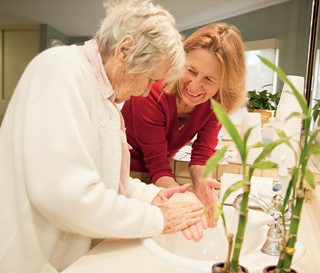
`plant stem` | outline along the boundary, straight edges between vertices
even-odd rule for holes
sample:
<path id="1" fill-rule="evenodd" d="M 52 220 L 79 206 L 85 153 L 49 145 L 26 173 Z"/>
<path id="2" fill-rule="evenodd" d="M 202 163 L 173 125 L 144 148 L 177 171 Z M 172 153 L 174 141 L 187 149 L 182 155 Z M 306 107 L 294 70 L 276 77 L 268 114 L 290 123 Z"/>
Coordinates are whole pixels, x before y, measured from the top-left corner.
<path id="1" fill-rule="evenodd" d="M 231 253 L 233 245 L 233 240 L 234 236 L 233 234 L 229 234 L 227 235 L 228 247 L 228 251 L 226 260 L 224 265 L 223 269 L 226 273 L 229 269 L 230 265 L 230 261 Z"/>
<path id="2" fill-rule="evenodd" d="M 297 197 L 296 204 L 294 208 L 293 214 L 290 227 L 290 237 L 286 245 L 284 246 L 283 247 L 281 255 L 277 267 L 281 269 L 280 273 L 283 273 L 290 272 L 294 250 L 295 244 L 297 240 L 297 235 L 300 221 L 300 217 L 304 200 L 304 196 L 302 197 Z"/>
<path id="3" fill-rule="evenodd" d="M 245 182 L 242 201 L 241 203 L 238 227 L 237 230 L 234 246 L 232 258 L 230 265 L 230 271 L 233 272 L 238 272 L 239 263 L 239 259 L 245 232 L 247 220 L 248 208 L 249 197 L 250 189 L 250 184 L 249 182 Z"/>

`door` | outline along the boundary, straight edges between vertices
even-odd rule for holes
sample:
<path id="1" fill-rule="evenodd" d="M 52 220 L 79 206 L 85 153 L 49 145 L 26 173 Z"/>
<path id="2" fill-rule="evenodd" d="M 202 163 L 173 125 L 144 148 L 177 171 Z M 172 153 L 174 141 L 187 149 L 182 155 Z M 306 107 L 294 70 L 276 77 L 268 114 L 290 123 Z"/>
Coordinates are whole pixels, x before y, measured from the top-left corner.
<path id="1" fill-rule="evenodd" d="M 35 55 L 36 56 L 39 52 L 39 31 L 37 27 L 31 28 L 0 28 L 1 32 L 0 39 L 0 125 L 11 97 L 18 82 L 25 68 Z"/>

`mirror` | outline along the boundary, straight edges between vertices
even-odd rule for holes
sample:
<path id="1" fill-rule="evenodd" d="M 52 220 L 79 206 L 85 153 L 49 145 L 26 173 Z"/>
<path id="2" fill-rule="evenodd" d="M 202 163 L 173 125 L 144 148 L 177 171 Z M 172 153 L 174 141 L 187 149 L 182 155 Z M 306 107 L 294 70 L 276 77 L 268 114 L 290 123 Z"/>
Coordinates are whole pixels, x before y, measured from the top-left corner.
<path id="1" fill-rule="evenodd" d="M 311 14 L 310 23 L 310 33 L 309 37 L 308 58 L 307 68 L 306 75 L 306 99 L 313 108 L 320 99 L 320 44 L 318 39 L 320 30 L 319 25 L 319 0 L 313 0 L 312 10 Z M 314 130 L 320 125 L 320 120 L 319 116 L 315 121 L 312 121 L 311 129 Z M 320 140 L 320 133 L 316 140 L 319 144 Z"/>
<path id="2" fill-rule="evenodd" d="M 251 7 L 258 2 L 254 0 L 243 1 L 238 12 L 229 12 L 219 13 L 219 3 L 224 1 L 212 1 L 212 5 L 217 5 L 216 14 L 210 10 L 201 11 L 200 6 L 201 3 L 197 3 L 196 8 L 192 10 L 197 14 L 195 16 L 187 15 L 190 11 L 182 12 L 186 5 L 185 1 L 165 1 L 158 1 L 154 0 L 154 2 L 160 2 L 166 8 L 174 14 L 176 6 L 181 5 L 178 9 L 179 14 L 183 13 L 183 19 L 193 21 L 194 17 L 198 17 L 199 13 L 207 14 L 209 12 L 213 13 L 214 21 L 224 21 L 236 25 L 240 30 L 249 50 L 257 50 L 251 46 L 256 42 L 273 40 L 278 48 L 279 52 L 278 65 L 289 75 L 297 75 L 305 77 L 307 64 L 310 22 L 313 0 L 286 0 L 270 1 L 274 5 L 267 5 L 266 1 L 262 1 L 258 9 Z M 21 19 L 25 19 L 37 13 L 41 13 L 41 10 L 34 8 L 28 13 L 26 18 L 21 16 L 21 7 L 28 11 L 31 7 L 25 7 L 21 5 L 17 5 L 18 1 L 0 3 L 0 8 L 5 7 L 5 3 L 15 6 L 15 13 L 9 11 L 3 17 L 1 12 L 0 23 L 8 16 L 12 23 L 0 24 L 1 33 L 0 36 L 0 94 L 11 94 L 13 90 L 4 90 L 4 86 L 9 86 L 5 82 L 5 78 L 9 75 L 6 71 L 2 71 L 4 59 L 8 59 L 9 55 L 5 53 L 5 48 L 1 47 L 5 42 L 6 31 L 2 31 L 14 24 L 13 18 L 18 18 L 21 26 Z M 36 20 L 32 22 L 40 22 L 37 27 L 40 51 L 49 46 L 48 41 L 53 38 L 61 40 L 64 43 L 73 43 L 88 39 L 88 36 L 84 37 L 78 37 L 68 36 L 58 30 L 47 24 L 45 16 L 42 16 L 42 21 Z M 65 1 L 63 5 L 63 11 L 55 12 L 55 14 L 61 14 L 62 18 L 59 20 L 71 20 L 70 16 L 66 16 L 67 10 L 74 7 L 73 1 Z M 0 96 L 0 120 L 4 110 L 2 106 L 6 106 L 8 95 L 4 98 Z M 184 30 L 182 32 L 186 37 L 194 31 L 197 27 Z M 85 16 L 94 17 L 86 12 L 77 14 L 79 18 Z M 32 5 L 37 5 L 41 8 L 44 4 L 40 1 L 34 1 Z M 51 1 L 49 5 L 54 5 L 55 1 Z M 202 25 L 209 23 L 207 19 Z M 260 48 L 267 45 L 261 44 Z M 11 60 L 6 60 L 7 65 Z M 256 74 L 261 73 L 258 69 Z M 278 85 L 278 90 L 282 87 Z M 18 56 L 16 53 L 12 56 Z M 45 12 L 49 12 L 48 8 Z M 25 28 L 21 31 L 25 32 Z M 257 85 L 257 89 L 261 87 Z"/>

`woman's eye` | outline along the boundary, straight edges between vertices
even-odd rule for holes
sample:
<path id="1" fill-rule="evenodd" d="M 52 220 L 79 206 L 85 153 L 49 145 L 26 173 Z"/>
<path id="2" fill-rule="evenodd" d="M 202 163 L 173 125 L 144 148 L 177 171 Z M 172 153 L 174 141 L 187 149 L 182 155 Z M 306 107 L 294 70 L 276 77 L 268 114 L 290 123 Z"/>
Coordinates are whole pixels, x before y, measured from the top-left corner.
<path id="1" fill-rule="evenodd" d="M 194 70 L 190 69 L 188 69 L 188 72 L 193 75 L 196 75 L 196 72 Z"/>
<path id="2" fill-rule="evenodd" d="M 213 79 L 212 79 L 208 77 L 206 77 L 206 79 L 208 82 L 213 83 L 214 82 Z"/>

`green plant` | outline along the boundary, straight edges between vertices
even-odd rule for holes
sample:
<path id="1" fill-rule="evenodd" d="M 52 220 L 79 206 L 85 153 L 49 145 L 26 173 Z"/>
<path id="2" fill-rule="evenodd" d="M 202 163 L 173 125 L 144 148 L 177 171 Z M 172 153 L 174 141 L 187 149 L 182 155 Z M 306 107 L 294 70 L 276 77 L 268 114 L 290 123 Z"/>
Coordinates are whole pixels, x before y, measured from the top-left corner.
<path id="1" fill-rule="evenodd" d="M 320 99 L 314 99 L 316 102 L 312 109 L 312 116 L 314 120 L 315 122 L 318 117 L 320 113 Z"/>
<path id="2" fill-rule="evenodd" d="M 216 216 L 220 215 L 224 225 L 226 235 L 229 245 L 229 250 L 224 265 L 223 272 L 242 272 L 239 265 L 239 259 L 245 231 L 247 220 L 249 196 L 251 184 L 251 179 L 255 169 L 265 169 L 277 167 L 277 164 L 266 159 L 273 149 L 283 143 L 289 146 L 294 152 L 296 159 L 296 165 L 292 168 L 291 177 L 285 197 L 284 202 L 280 209 L 283 216 L 288 205 L 293 212 L 289 230 L 286 233 L 281 244 L 281 252 L 275 273 L 281 273 L 290 272 L 301 214 L 305 196 L 308 187 L 315 188 L 315 182 L 313 172 L 308 168 L 307 164 L 311 155 L 320 156 L 320 144 L 315 143 L 315 140 L 320 131 L 319 127 L 309 134 L 312 120 L 318 117 L 320 109 L 320 99 L 313 108 L 307 104 L 306 100 L 297 90 L 282 70 L 263 57 L 258 56 L 262 62 L 271 68 L 283 82 L 288 84 L 299 103 L 303 114 L 296 112 L 290 115 L 288 119 L 298 116 L 302 118 L 304 127 L 299 151 L 295 151 L 291 144 L 290 139 L 282 130 L 277 130 L 278 139 L 277 139 L 266 145 L 260 142 L 250 146 L 246 144 L 253 128 L 249 128 L 241 138 L 236 128 L 224 110 L 218 103 L 211 99 L 212 108 L 219 120 L 230 135 L 239 153 L 242 163 L 242 179 L 236 182 L 226 190 L 220 204 L 211 204 L 216 208 L 215 212 Z M 242 187 L 243 192 L 243 197 L 240 209 L 239 218 L 236 235 L 229 233 L 227 229 L 223 209 L 224 202 L 230 194 Z M 224 156 L 229 147 L 225 146 L 207 161 L 203 177 L 206 177 L 213 170 L 224 157 Z M 251 148 L 263 147 L 262 151 L 258 156 L 252 165 L 247 168 L 246 163 L 248 154 Z"/>
<path id="3" fill-rule="evenodd" d="M 268 84 L 263 86 L 262 85 L 262 90 L 259 91 L 255 90 L 251 90 L 246 93 L 248 93 L 248 97 L 247 108 L 249 112 L 255 110 L 255 109 L 268 110 L 276 110 L 280 97 L 281 93 L 279 91 L 274 94 L 270 93 L 265 87 L 272 86 L 272 84 Z"/>
<path id="4" fill-rule="evenodd" d="M 301 116 L 303 121 L 303 129 L 299 152 L 295 151 L 291 145 L 290 141 L 284 142 L 294 151 L 296 159 L 296 163 L 292 170 L 291 179 L 285 196 L 283 205 L 281 209 L 283 215 L 287 206 L 291 207 L 292 215 L 290 229 L 287 231 L 281 244 L 282 245 L 279 260 L 275 272 L 280 273 L 290 272 L 295 247 L 302 209 L 306 192 L 308 187 L 315 188 L 315 182 L 313 172 L 308 168 L 307 164 L 311 155 L 320 155 L 320 144 L 315 143 L 315 140 L 319 132 L 319 127 L 309 135 L 312 119 L 316 119 L 318 117 L 320 104 L 319 99 L 314 107 L 308 105 L 306 99 L 298 92 L 296 88 L 287 77 L 283 70 L 282 70 L 266 59 L 259 56 L 262 62 L 276 72 L 278 76 L 283 82 L 288 84 L 301 107 L 303 113 L 294 113 L 287 118 L 289 119 L 295 116 Z"/>
<path id="5" fill-rule="evenodd" d="M 242 164 L 242 179 L 236 182 L 227 189 L 219 205 L 215 204 L 211 204 L 216 208 L 215 212 L 216 216 L 220 215 L 224 224 L 225 232 L 229 246 L 228 255 L 224 264 L 223 272 L 242 272 L 242 271 L 239 265 L 239 259 L 243 241 L 247 220 L 249 196 L 251 184 L 251 179 L 255 170 L 258 169 L 268 169 L 277 167 L 277 164 L 265 159 L 272 151 L 278 145 L 285 142 L 287 140 L 281 136 L 276 140 L 266 145 L 260 142 L 248 146 L 247 142 L 253 128 L 249 128 L 244 134 L 242 138 L 233 124 L 227 114 L 220 105 L 220 104 L 211 99 L 212 108 L 219 120 L 230 135 L 235 144 L 241 158 Z M 243 197 L 239 214 L 239 218 L 236 235 L 229 233 L 226 227 L 226 223 L 224 215 L 223 208 L 225 201 L 232 192 L 241 188 L 243 189 Z M 207 161 L 203 177 L 206 177 L 217 165 L 224 156 L 228 148 L 226 145 L 220 150 L 218 151 Z M 254 162 L 248 169 L 246 165 L 248 155 L 250 150 L 261 146 L 263 149 Z"/>

